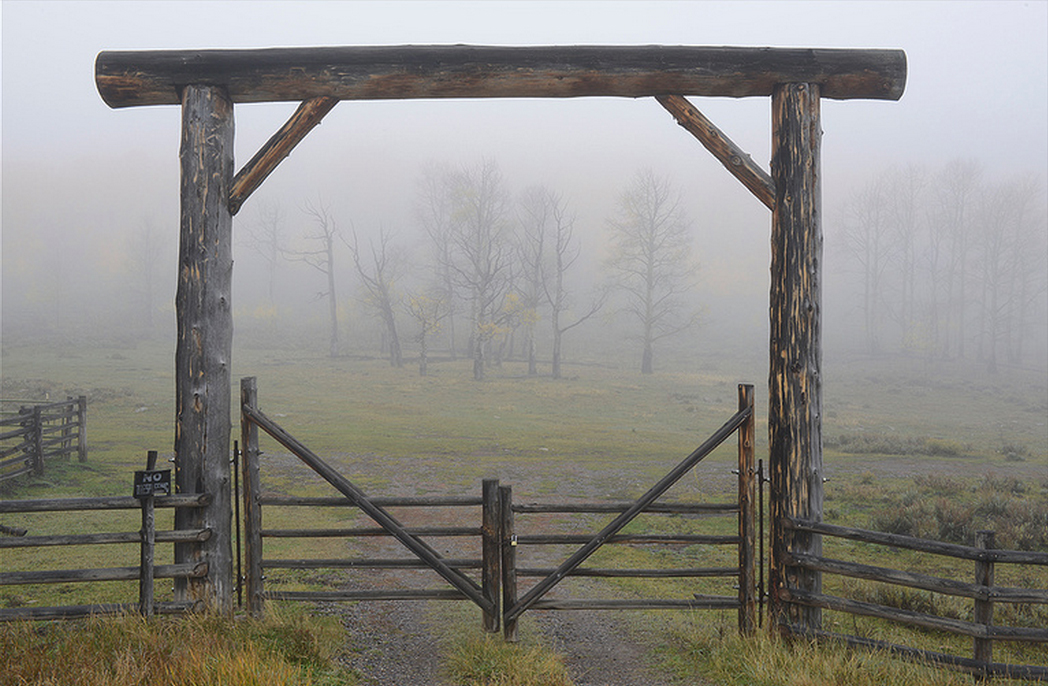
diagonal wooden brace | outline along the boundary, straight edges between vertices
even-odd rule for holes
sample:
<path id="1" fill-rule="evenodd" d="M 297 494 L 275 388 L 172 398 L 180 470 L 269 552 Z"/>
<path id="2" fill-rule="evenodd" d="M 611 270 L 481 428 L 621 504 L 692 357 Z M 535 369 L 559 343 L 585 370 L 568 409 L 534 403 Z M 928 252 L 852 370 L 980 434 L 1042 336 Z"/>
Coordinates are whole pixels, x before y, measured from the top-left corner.
<path id="1" fill-rule="evenodd" d="M 267 142 L 236 175 L 230 192 L 229 210 L 234 216 L 246 200 L 261 184 L 276 167 L 309 132 L 319 124 L 324 116 L 338 103 L 338 99 L 326 96 L 319 96 L 304 101 L 289 119 Z"/>
<path id="2" fill-rule="evenodd" d="M 459 571 L 451 568 L 433 549 L 420 539 L 408 532 L 404 526 L 380 507 L 372 503 L 362 491 L 287 432 L 257 409 L 244 404 L 242 410 L 245 416 L 294 454 L 341 493 L 354 505 L 358 507 L 448 582 L 487 613 L 494 613 L 496 609 L 492 601 L 484 596 L 480 586 Z"/>

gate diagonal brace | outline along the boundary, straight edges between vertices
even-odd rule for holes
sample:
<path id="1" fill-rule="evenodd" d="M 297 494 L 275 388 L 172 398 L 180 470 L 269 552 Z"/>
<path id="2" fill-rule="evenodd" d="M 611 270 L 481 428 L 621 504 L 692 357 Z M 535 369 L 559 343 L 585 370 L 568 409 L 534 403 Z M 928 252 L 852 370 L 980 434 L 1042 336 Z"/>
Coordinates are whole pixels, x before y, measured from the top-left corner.
<path id="1" fill-rule="evenodd" d="M 551 574 L 532 587 L 513 607 L 505 610 L 504 620 L 507 624 L 517 619 L 530 607 L 579 566 L 609 539 L 620 531 L 668 490 L 689 471 L 723 442 L 752 415 L 752 407 L 746 407 L 738 412 L 694 451 L 643 495 L 627 510 L 621 514 L 565 561 Z"/>
<path id="2" fill-rule="evenodd" d="M 422 540 L 408 532 L 402 524 L 380 507 L 372 503 L 362 491 L 300 442 L 256 408 L 245 405 L 241 408 L 245 416 L 264 430 L 346 497 L 353 505 L 358 507 L 448 582 L 487 613 L 495 613 L 494 604 L 483 595 L 481 587 L 470 578 L 447 565 L 440 555 Z"/>

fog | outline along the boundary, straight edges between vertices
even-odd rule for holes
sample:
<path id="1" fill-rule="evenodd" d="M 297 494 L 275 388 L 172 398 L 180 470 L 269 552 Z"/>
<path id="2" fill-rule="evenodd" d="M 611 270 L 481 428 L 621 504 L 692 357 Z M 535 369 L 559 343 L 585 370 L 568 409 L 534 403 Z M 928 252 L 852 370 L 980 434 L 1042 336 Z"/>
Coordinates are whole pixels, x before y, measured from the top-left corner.
<path id="1" fill-rule="evenodd" d="M 901 255 L 886 248 L 885 286 L 871 302 L 855 240 L 861 196 L 876 180 L 913 164 L 926 171 L 915 232 L 922 232 L 919 262 L 924 265 L 933 227 L 950 225 L 942 206 L 944 178 L 958 159 L 980 170 L 972 194 L 972 237 L 1007 213 L 989 201 L 1020 181 L 1029 184 L 1029 206 L 1017 223 L 1031 259 L 1020 333 L 1009 323 L 1009 346 L 1019 335 L 1022 355 L 1011 361 L 1043 372 L 1048 366 L 1045 246 L 1048 161 L 1048 4 L 1041 2 L 709 2 L 417 3 L 319 2 L 19 2 L 3 1 L 2 332 L 4 345 L 81 339 L 125 344 L 172 339 L 177 240 L 179 112 L 177 106 L 109 110 L 94 90 L 93 59 L 102 50 L 393 44 L 670 44 L 904 49 L 910 68 L 902 101 L 823 101 L 823 200 L 826 239 L 825 326 L 827 350 L 958 356 L 957 345 L 913 347 L 913 330 L 929 328 L 942 276 L 930 266 L 920 272 L 922 314 L 899 318 Z M 287 257 L 308 249 L 316 225 L 307 208 L 324 207 L 340 233 L 335 254 L 340 354 L 383 354 L 383 326 L 365 298 L 348 249 L 354 231 L 364 247 L 383 229 L 405 258 L 400 294 L 430 285 L 435 262 L 419 214 L 419 183 L 428 164 L 461 171 L 496 163 L 509 204 L 506 223 L 519 225 L 519 198 L 528 186 L 543 185 L 560 195 L 572 215 L 581 257 L 566 278 L 574 313 L 583 314 L 592 292 L 608 280 L 609 223 L 616 215 L 618 199 L 639 171 L 648 169 L 671 184 L 687 217 L 697 277 L 684 309 L 700 311 L 698 326 L 686 337 L 659 343 L 670 360 L 687 363 L 691 353 L 761 356 L 766 349 L 770 214 L 652 99 L 597 99 L 341 102 L 246 203 L 234 223 L 234 312 L 237 342 L 327 350 L 329 320 L 325 276 L 304 262 L 281 258 L 271 271 L 252 241 L 276 210 Z M 640 365 L 637 328 L 615 301 L 565 338 L 565 360 L 609 359 L 629 367 Z M 769 99 L 691 99 L 694 104 L 767 170 L 770 145 Z M 966 357 L 984 357 L 988 326 L 986 261 L 974 246 L 956 280 L 970 318 L 958 336 L 969 343 Z M 236 158 L 239 167 L 294 112 L 294 104 L 236 106 Z M 397 309 L 406 356 L 418 354 L 413 321 Z M 539 355 L 549 355 L 548 338 L 541 339 Z M 871 315 L 879 343 L 871 347 Z"/>

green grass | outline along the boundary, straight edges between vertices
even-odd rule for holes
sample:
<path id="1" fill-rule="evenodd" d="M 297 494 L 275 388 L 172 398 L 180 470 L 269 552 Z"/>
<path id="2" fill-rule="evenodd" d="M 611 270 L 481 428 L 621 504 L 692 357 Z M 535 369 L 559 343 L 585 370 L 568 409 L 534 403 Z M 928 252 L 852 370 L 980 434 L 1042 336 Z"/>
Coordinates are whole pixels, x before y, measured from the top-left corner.
<path id="1" fill-rule="evenodd" d="M 257 375 L 261 409 L 372 495 L 477 494 L 482 477 L 513 485 L 517 502 L 636 498 L 734 412 L 738 381 L 757 385 L 757 457 L 766 456 L 766 365 L 706 359 L 696 370 L 645 377 L 600 364 L 569 368 L 567 379 L 528 378 L 523 365 L 509 362 L 479 383 L 472 381 L 468 361 L 433 363 L 428 377 L 418 377 L 413 366 L 392 370 L 384 360 L 339 358 L 286 350 L 237 349 L 233 362 L 234 398 L 241 375 Z M 999 545 L 1044 549 L 1044 507 L 1048 500 L 1048 381 L 1041 375 L 1005 371 L 995 378 L 950 365 L 929 368 L 913 360 L 891 369 L 875 359 L 830 360 L 824 365 L 826 520 L 834 523 L 964 540 L 975 527 L 996 527 Z M 3 344 L 3 398 L 88 394 L 89 462 L 53 464 L 44 476 L 0 484 L 0 498 L 129 494 L 133 470 L 142 468 L 150 448 L 170 459 L 173 440 L 173 351 L 165 344 L 71 349 Z M 915 670 L 902 661 L 827 648 L 787 647 L 768 641 L 737 643 L 731 613 L 673 614 L 654 621 L 645 613 L 629 613 L 630 623 L 658 627 L 653 641 L 665 669 L 692 680 L 726 684 L 883 683 L 955 683 L 939 672 Z M 445 654 L 460 655 L 456 683 L 543 683 L 543 676 L 504 676 L 506 663 L 542 661 L 522 649 L 546 650 L 538 641 L 510 648 L 471 630 L 454 633 L 462 645 L 445 644 Z M 136 545 L 4 551 L 2 569 L 101 567 L 138 564 Z M 731 549 L 695 545 L 666 550 L 615 545 L 597 553 L 590 566 L 660 567 L 731 564 Z M 0 606 L 25 606 L 134 600 L 135 582 L 0 588 Z M 971 580 L 971 563 L 826 539 L 827 556 Z M 968 655 L 971 641 L 826 612 L 826 629 Z M 900 606 L 933 607 L 945 616 L 967 616 L 971 602 L 826 576 L 826 591 Z M 137 512 L 24 515 L 2 523 L 28 528 L 32 534 L 139 529 Z M 718 450 L 668 494 L 673 500 L 729 500 L 734 488 L 734 448 Z M 263 482 L 267 492 L 329 496 L 333 491 L 271 441 L 263 441 Z M 618 580 L 585 586 L 586 592 L 624 597 L 688 597 L 692 592 L 731 595 L 730 580 Z M 270 508 L 264 512 L 266 528 L 368 526 L 367 520 L 338 509 Z M 266 557 L 342 557 L 363 554 L 366 543 L 350 549 L 339 539 L 268 539 Z M 647 516 L 630 530 L 733 533 L 733 519 Z M 287 590 L 319 589 L 335 577 L 325 570 L 296 573 L 273 570 L 266 583 Z M 1030 664 L 1048 663 L 1045 648 L 995 643 L 995 658 Z M 1023 627 L 1045 622 L 1043 608 L 1007 608 L 998 603 L 995 616 Z M 1045 587 L 1045 574 L 998 566 L 998 582 L 1005 585 Z M 560 519 L 578 532 L 598 529 L 606 518 Z M 882 681 L 849 681 L 849 669 L 879 675 Z M 157 599 L 170 599 L 170 582 L 157 581 Z M 158 511 L 159 527 L 171 527 L 170 511 Z M 410 525 L 429 513 L 403 512 Z M 160 562 L 170 562 L 170 546 L 160 546 Z M 790 673 L 779 662 L 792 662 L 800 672 Z"/>

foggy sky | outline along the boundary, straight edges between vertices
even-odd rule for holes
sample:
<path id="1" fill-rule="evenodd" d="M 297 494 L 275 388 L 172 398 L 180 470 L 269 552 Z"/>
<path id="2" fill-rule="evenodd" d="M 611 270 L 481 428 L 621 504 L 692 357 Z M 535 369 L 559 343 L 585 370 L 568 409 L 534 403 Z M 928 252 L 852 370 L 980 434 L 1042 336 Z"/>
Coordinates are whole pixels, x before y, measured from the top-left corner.
<path id="1" fill-rule="evenodd" d="M 641 44 L 869 48 L 905 49 L 910 72 L 902 101 L 823 101 L 823 201 L 829 209 L 849 188 L 890 164 L 921 163 L 933 168 L 957 157 L 978 159 L 990 176 L 1048 172 L 1048 2 L 379 2 L 2 2 L 2 262 L 5 292 L 42 252 L 41 237 L 56 232 L 67 237 L 67 262 L 86 255 L 119 273 L 114 237 L 147 220 L 167 229 L 177 245 L 179 109 L 173 106 L 109 110 L 94 89 L 94 58 L 103 50 L 463 43 L 500 45 Z M 381 221 L 410 231 L 410 193 L 421 164 L 431 160 L 462 164 L 495 157 L 515 191 L 537 182 L 563 189 L 578 207 L 583 233 L 600 231 L 603 216 L 622 184 L 640 166 L 671 175 L 690 201 L 698 244 L 717 248 L 699 251 L 708 288 L 722 290 L 730 274 L 757 273 L 752 289 L 766 295 L 768 212 L 654 101 L 603 98 L 566 100 L 341 102 L 246 204 L 236 223 L 250 222 L 259 201 L 280 201 L 292 216 L 304 199 L 322 197 L 345 226 L 372 227 Z M 695 104 L 767 170 L 770 144 L 770 99 L 692 99 Z M 293 103 L 236 107 L 236 163 L 239 168 L 294 110 Z"/>

